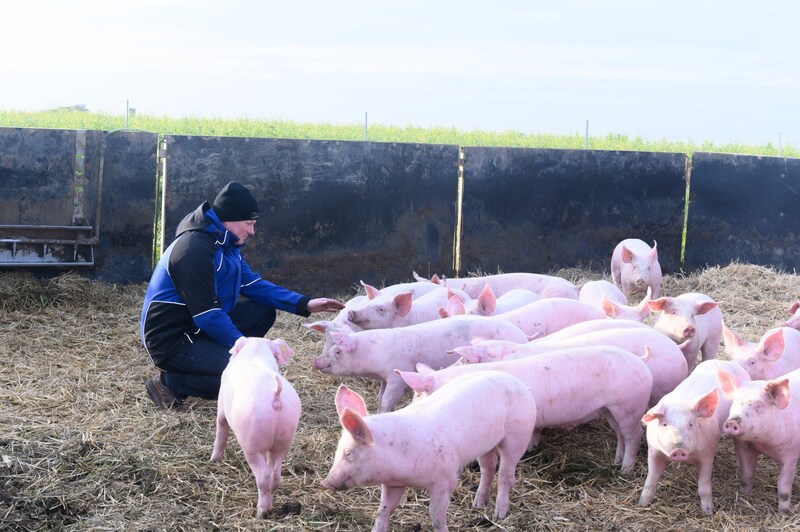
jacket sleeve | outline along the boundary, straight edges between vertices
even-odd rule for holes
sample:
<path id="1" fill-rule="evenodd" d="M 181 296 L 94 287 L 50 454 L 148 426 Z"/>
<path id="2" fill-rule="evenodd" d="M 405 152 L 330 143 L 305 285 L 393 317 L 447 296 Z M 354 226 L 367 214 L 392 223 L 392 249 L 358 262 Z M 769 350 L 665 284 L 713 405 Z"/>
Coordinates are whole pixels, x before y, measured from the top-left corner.
<path id="1" fill-rule="evenodd" d="M 223 312 L 220 298 L 216 292 L 215 274 L 213 261 L 214 255 L 213 245 L 203 245 L 195 240 L 202 239 L 204 235 L 188 234 L 184 237 L 186 241 L 174 249 L 170 260 L 169 271 L 178 294 L 185 303 L 195 325 L 214 340 L 224 345 L 233 346 L 236 340 L 243 335 L 235 326 L 227 313 Z"/>
<path id="2" fill-rule="evenodd" d="M 306 317 L 310 315 L 307 306 L 311 298 L 270 282 L 262 278 L 254 272 L 243 258 L 241 265 L 241 274 L 242 284 L 240 290 L 241 294 L 256 303 Z"/>

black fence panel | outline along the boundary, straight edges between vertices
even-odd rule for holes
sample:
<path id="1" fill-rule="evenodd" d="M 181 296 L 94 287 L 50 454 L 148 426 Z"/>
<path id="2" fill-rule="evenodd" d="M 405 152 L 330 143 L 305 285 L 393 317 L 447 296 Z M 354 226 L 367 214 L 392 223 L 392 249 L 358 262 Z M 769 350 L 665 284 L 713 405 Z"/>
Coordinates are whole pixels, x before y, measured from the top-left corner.
<path id="1" fill-rule="evenodd" d="M 800 170 L 800 159 L 708 153 L 693 153 L 692 163 L 685 263 L 685 271 L 692 271 L 711 265 L 726 265 L 733 261 L 770 266 L 783 270 L 792 271 L 800 267 Z"/>
<path id="2" fill-rule="evenodd" d="M 665 273 L 679 270 L 685 195 L 685 177 L 686 155 L 676 153 L 663 153 L 507 148 L 471 148 L 465 148 L 463 223 L 461 274 L 478 270 L 488 273 L 518 271 L 547 272 L 556 268 L 580 266 L 599 271 L 609 271 L 611 254 L 617 243 L 626 238 L 639 238 L 651 244 L 657 240 L 661 266 Z"/>
<path id="3" fill-rule="evenodd" d="M 352 292 L 360 279 L 376 286 L 411 280 L 413 269 L 424 275 L 452 270 L 452 239 L 454 228 L 458 147 L 442 145 L 240 138 L 168 136 L 165 229 L 167 246 L 172 240 L 179 220 L 205 200 L 212 201 L 218 191 L 230 180 L 240 181 L 253 191 L 262 210 L 255 237 L 249 240 L 244 252 L 252 267 L 272 281 L 311 295 Z"/>

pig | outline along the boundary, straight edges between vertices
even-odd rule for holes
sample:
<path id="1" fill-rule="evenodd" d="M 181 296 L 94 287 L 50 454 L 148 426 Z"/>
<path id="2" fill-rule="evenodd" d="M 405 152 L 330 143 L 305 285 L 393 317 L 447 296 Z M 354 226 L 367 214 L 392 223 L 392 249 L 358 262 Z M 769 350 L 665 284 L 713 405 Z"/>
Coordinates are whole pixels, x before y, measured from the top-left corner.
<path id="1" fill-rule="evenodd" d="M 556 276 L 523 272 L 515 272 L 475 277 L 443 279 L 436 278 L 439 283 L 446 286 L 462 289 L 472 298 L 477 298 L 486 285 L 490 286 L 494 294 L 498 297 L 513 289 L 518 288 L 526 289 L 536 293 L 544 298 L 551 297 L 578 299 L 579 295 L 578 288 L 571 282 L 566 279 Z"/>
<path id="2" fill-rule="evenodd" d="M 791 318 L 781 324 L 784 327 L 789 327 L 800 330 L 800 300 L 795 300 L 789 308 L 788 311 L 792 316 Z"/>
<path id="3" fill-rule="evenodd" d="M 637 306 L 629 306 L 626 295 L 612 283 L 604 280 L 585 282 L 580 289 L 579 301 L 596 307 L 603 311 L 607 317 L 617 319 L 628 319 L 643 322 L 651 313 L 649 305 L 651 298 L 651 288 L 647 287 L 646 295 Z"/>
<path id="4" fill-rule="evenodd" d="M 719 349 L 722 333 L 722 313 L 717 304 L 709 296 L 699 293 L 687 293 L 674 297 L 663 297 L 653 300 L 648 303 L 652 311 L 660 313 L 652 327 L 673 339 L 677 343 L 682 344 L 682 349 L 686 358 L 690 373 L 696 364 L 698 351 L 702 353 L 702 361 L 714 359 Z"/>
<path id="5" fill-rule="evenodd" d="M 737 461 L 740 472 L 740 489 L 745 496 L 752 492 L 754 475 L 759 455 L 762 454 L 776 461 L 780 468 L 777 484 L 779 514 L 790 513 L 792 489 L 800 450 L 800 370 L 795 370 L 775 379 L 749 381 L 734 374 L 718 373 L 722 393 L 732 401 L 729 414 L 724 424 L 724 432 L 739 443 Z"/>
<path id="6" fill-rule="evenodd" d="M 653 378 L 651 392 L 648 405 L 653 406 L 665 395 L 670 392 L 688 376 L 688 370 L 685 358 L 681 350 L 671 339 L 650 328 L 617 328 L 597 331 L 564 339 L 552 340 L 548 337 L 525 344 L 517 344 L 504 341 L 488 340 L 478 342 L 474 345 L 455 348 L 453 352 L 471 363 L 536 355 L 556 349 L 602 345 L 611 345 L 642 357 Z"/>
<path id="7" fill-rule="evenodd" d="M 398 411 L 368 415 L 364 400 L 342 384 L 337 392 L 335 402 L 340 422 L 343 428 L 330 472 L 322 482 L 323 486 L 334 491 L 367 485 L 381 484 L 381 499 L 373 531 L 385 531 L 389 529 L 390 516 L 409 486 L 428 490 L 430 498 L 429 512 L 435 531 L 447 531 L 447 509 L 462 468 L 477 457 L 481 473 L 479 486 L 472 503 L 474 509 L 483 507 L 489 496 L 499 453 L 498 488 L 493 516 L 502 519 L 508 515 L 510 493 L 515 483 L 515 469 L 527 446 L 536 418 L 536 404 L 529 390 L 518 378 L 499 372 L 480 372 L 455 380 L 442 388 L 436 395 L 410 404 Z"/>
<path id="8" fill-rule="evenodd" d="M 495 317 L 471 316 L 459 316 L 441 320 L 437 320 L 399 328 L 366 330 L 349 333 L 331 332 L 334 345 L 313 360 L 314 368 L 328 374 L 366 377 L 381 380 L 381 385 L 378 397 L 379 412 L 387 412 L 393 409 L 408 388 L 401 377 L 393 372 L 394 369 L 413 370 L 419 361 L 437 369 L 453 364 L 459 358 L 447 351 L 461 345 L 468 345 L 475 338 L 497 338 L 522 343 L 528 341 L 525 333 L 508 321 Z"/>
<path id="9" fill-rule="evenodd" d="M 618 243 L 613 252 L 610 266 L 613 283 L 627 295 L 635 293 L 645 293 L 647 288 L 651 288 L 653 298 L 659 298 L 662 281 L 662 273 L 657 252 L 657 243 L 651 248 L 644 241 L 637 239 L 625 239 Z"/>
<path id="10" fill-rule="evenodd" d="M 570 429 L 598 418 L 602 413 L 617 435 L 615 463 L 621 465 L 622 474 L 632 472 L 643 433 L 640 420 L 647 408 L 652 385 L 652 376 L 645 364 L 639 357 L 617 347 L 604 345 L 554 350 L 534 356 L 494 362 L 457 365 L 434 371 L 419 363 L 416 373 L 403 373 L 404 378 L 419 397 L 435 396 L 444 384 L 469 373 L 487 370 L 502 371 L 516 376 L 526 384 L 533 394 L 537 407 L 537 417 L 531 447 L 539 443 L 542 428 L 563 428 Z"/>
<path id="11" fill-rule="evenodd" d="M 741 365 L 749 373 L 751 380 L 766 380 L 776 378 L 796 369 L 800 369 L 800 331 L 789 327 L 779 327 L 768 330 L 757 343 L 749 342 L 744 340 L 732 330 L 723 324 L 723 334 L 725 349 L 733 361 Z"/>
<path id="12" fill-rule="evenodd" d="M 527 289 L 512 289 L 501 296 L 496 297 L 490 286 L 486 285 L 477 299 L 469 298 L 449 298 L 445 307 L 440 307 L 439 313 L 442 318 L 457 315 L 481 315 L 486 316 L 499 314 L 516 309 L 534 301 L 540 300 L 541 296 Z"/>
<path id="13" fill-rule="evenodd" d="M 507 320 L 520 328 L 528 335 L 532 337 L 546 336 L 575 323 L 586 321 L 606 318 L 602 311 L 592 306 L 573 299 L 565 298 L 544 298 L 513 310 L 493 316 Z"/>
<path id="14" fill-rule="evenodd" d="M 282 463 L 289 451 L 295 435 L 301 414 L 301 402 L 292 385 L 279 373 L 278 364 L 285 365 L 294 353 L 282 339 L 271 340 L 253 337 L 240 337 L 230 351 L 231 357 L 222 375 L 217 404 L 216 433 L 211 461 L 217 462 L 221 460 L 231 428 L 234 432 L 256 481 L 258 493 L 257 518 L 264 518 L 272 510 L 274 493 L 280 482 Z"/>
<path id="15" fill-rule="evenodd" d="M 381 297 L 376 298 L 357 308 L 349 311 L 348 320 L 363 330 L 373 329 L 401 327 L 425 322 L 440 319 L 439 309 L 446 304 L 450 297 L 454 297 L 460 301 L 470 300 L 469 296 L 457 288 L 438 287 L 414 299 L 412 292 L 406 292 L 395 295 L 389 299 Z"/>
<path id="16" fill-rule="evenodd" d="M 582 322 L 579 322 L 552 333 L 544 337 L 538 337 L 531 340 L 536 341 L 553 340 L 565 338 L 570 338 L 579 335 L 602 330 L 639 328 L 644 329 L 652 329 L 652 327 L 644 323 L 638 321 L 626 319 L 596 319 Z"/>
<path id="17" fill-rule="evenodd" d="M 658 482 L 669 462 L 694 464 L 697 468 L 698 488 L 701 509 L 706 514 L 712 514 L 714 510 L 712 495 L 712 472 L 716 451 L 731 404 L 731 400 L 721 396 L 717 383 L 717 371 L 721 370 L 736 375 L 742 379 L 749 380 L 747 373 L 739 366 L 729 361 L 710 360 L 699 363 L 692 373 L 670 393 L 665 396 L 641 418 L 646 425 L 646 437 L 648 445 L 648 471 L 638 504 L 645 507 L 654 500 Z"/>

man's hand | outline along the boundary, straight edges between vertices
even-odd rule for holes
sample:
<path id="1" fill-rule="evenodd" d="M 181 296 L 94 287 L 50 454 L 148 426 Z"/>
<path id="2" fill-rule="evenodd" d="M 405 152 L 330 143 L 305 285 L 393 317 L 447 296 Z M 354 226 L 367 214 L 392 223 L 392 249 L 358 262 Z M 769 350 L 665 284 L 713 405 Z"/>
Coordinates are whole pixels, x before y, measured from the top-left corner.
<path id="1" fill-rule="evenodd" d="M 307 309 L 310 313 L 321 312 L 332 312 L 340 310 L 344 308 L 344 304 L 335 299 L 325 298 L 316 298 L 310 300 L 307 305 Z"/>

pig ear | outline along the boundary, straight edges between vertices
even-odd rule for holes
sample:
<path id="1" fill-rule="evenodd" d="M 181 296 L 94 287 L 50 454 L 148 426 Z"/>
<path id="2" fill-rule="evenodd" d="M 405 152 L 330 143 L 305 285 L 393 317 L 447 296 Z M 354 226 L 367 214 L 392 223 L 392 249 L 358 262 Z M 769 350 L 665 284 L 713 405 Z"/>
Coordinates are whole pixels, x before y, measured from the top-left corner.
<path id="1" fill-rule="evenodd" d="M 723 335 L 723 339 L 725 346 L 730 348 L 737 347 L 741 347 L 745 344 L 744 340 L 724 323 L 722 325 Z"/>
<path id="2" fill-rule="evenodd" d="M 407 292 L 400 294 L 396 295 L 393 300 L 393 304 L 395 308 L 400 316 L 405 317 L 408 315 L 412 308 L 413 300 L 413 292 Z"/>
<path id="3" fill-rule="evenodd" d="M 446 310 L 449 316 L 462 315 L 466 313 L 464 305 L 462 301 L 458 297 L 454 295 L 448 299 L 446 306 Z"/>
<path id="4" fill-rule="evenodd" d="M 492 314 L 496 308 L 496 297 L 489 284 L 486 284 L 477 299 L 478 308 L 480 309 L 480 313 L 485 315 Z"/>
<path id="5" fill-rule="evenodd" d="M 446 308 L 442 307 L 439 307 L 438 312 L 439 316 L 442 318 L 446 318 L 451 316 L 451 315 Z"/>
<path id="6" fill-rule="evenodd" d="M 787 407 L 790 399 L 789 379 L 783 378 L 784 379 L 767 381 L 764 387 L 764 391 L 766 394 L 778 408 L 782 410 Z"/>
<path id="7" fill-rule="evenodd" d="M 652 288 L 648 285 L 646 294 L 642 300 L 636 308 L 641 316 L 642 320 L 648 317 L 651 313 L 651 309 L 649 303 L 652 299 Z"/>
<path id="8" fill-rule="evenodd" d="M 662 409 L 661 405 L 656 405 L 644 414 L 642 418 L 642 422 L 647 423 L 654 420 L 662 420 L 665 414 Z"/>
<path id="9" fill-rule="evenodd" d="M 649 308 L 654 312 L 663 311 L 668 301 L 666 297 L 662 297 L 657 299 L 648 301 Z"/>
<path id="10" fill-rule="evenodd" d="M 414 281 L 423 282 L 430 282 L 430 280 L 420 276 L 416 271 L 412 271 L 412 277 L 416 280 Z"/>
<path id="11" fill-rule="evenodd" d="M 710 392 L 697 398 L 694 403 L 693 409 L 699 417 L 708 418 L 714 415 L 719 401 L 718 387 L 714 387 Z"/>
<path id="12" fill-rule="evenodd" d="M 363 416 L 367 416 L 367 410 L 363 398 L 358 394 L 344 385 L 340 385 L 335 396 L 335 403 L 338 415 L 341 418 L 346 408 L 358 413 Z"/>
<path id="13" fill-rule="evenodd" d="M 443 284 L 442 278 L 441 280 L 438 275 L 439 274 L 434 274 L 429 281 L 435 284 Z"/>
<path id="14" fill-rule="evenodd" d="M 731 398 L 734 392 L 739 386 L 739 382 L 736 377 L 718 368 L 717 367 L 716 375 L 721 391 L 727 399 Z"/>
<path id="15" fill-rule="evenodd" d="M 417 363 L 416 365 L 416 369 L 418 373 L 431 373 L 435 371 L 434 369 L 429 366 L 423 363 Z"/>
<path id="16" fill-rule="evenodd" d="M 796 301 L 790 306 L 789 311 L 790 314 L 794 314 L 800 307 L 800 301 Z"/>
<path id="17" fill-rule="evenodd" d="M 424 393 L 430 394 L 432 391 L 433 379 L 431 374 L 429 373 L 407 372 L 395 369 L 394 372 L 399 375 L 414 392 L 419 394 Z"/>
<path id="18" fill-rule="evenodd" d="M 279 338 L 271 342 L 271 349 L 276 361 L 280 365 L 286 365 L 294 353 L 285 340 Z"/>
<path id="19" fill-rule="evenodd" d="M 617 304 L 610 300 L 603 294 L 601 301 L 601 306 L 604 313 L 607 317 L 612 318 L 616 317 L 619 313 L 619 308 Z"/>
<path id="20" fill-rule="evenodd" d="M 629 263 L 633 261 L 634 259 L 634 255 L 632 251 L 625 246 L 623 244 L 621 251 L 621 259 L 623 263 Z"/>
<path id="21" fill-rule="evenodd" d="M 657 243 L 654 239 L 654 244 L 651 252 L 650 253 L 650 258 L 653 260 L 657 260 L 658 258 L 657 247 Z"/>
<path id="22" fill-rule="evenodd" d="M 476 363 L 481 362 L 482 358 L 480 354 L 483 349 L 477 348 L 473 346 L 464 346 L 455 349 L 454 351 L 466 361 L 469 363 Z"/>
<path id="23" fill-rule="evenodd" d="M 371 300 L 380 295 L 380 291 L 374 287 L 366 283 L 362 279 L 361 283 L 369 300 Z"/>
<path id="24" fill-rule="evenodd" d="M 316 332 L 324 333 L 329 330 L 332 326 L 332 322 L 324 320 L 307 324 L 305 323 L 301 325 L 311 330 L 318 331 Z"/>
<path id="25" fill-rule="evenodd" d="M 714 309 L 718 307 L 718 302 L 712 302 L 706 301 L 704 302 L 699 302 L 695 304 L 695 312 L 697 315 L 701 315 L 705 314 Z"/>
<path id="26" fill-rule="evenodd" d="M 365 445 L 369 445 L 373 443 L 373 438 L 370 430 L 362 416 L 357 412 L 347 407 L 340 416 L 340 421 L 343 426 L 359 444 Z"/>
<path id="27" fill-rule="evenodd" d="M 357 341 L 355 335 L 347 332 L 339 331 L 335 331 L 330 332 L 330 336 L 334 343 L 339 346 L 346 351 L 351 352 L 356 350 Z"/>
<path id="28" fill-rule="evenodd" d="M 237 355 L 241 350 L 247 342 L 247 337 L 243 336 L 238 338 L 235 343 L 233 347 L 228 352 L 233 356 Z"/>
<path id="29" fill-rule="evenodd" d="M 772 362 L 777 361 L 783 353 L 785 348 L 785 342 L 782 328 L 777 328 L 776 330 L 761 340 L 763 354 L 765 360 Z"/>

